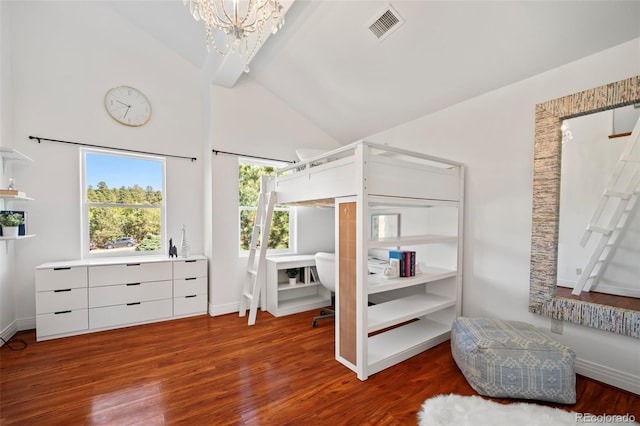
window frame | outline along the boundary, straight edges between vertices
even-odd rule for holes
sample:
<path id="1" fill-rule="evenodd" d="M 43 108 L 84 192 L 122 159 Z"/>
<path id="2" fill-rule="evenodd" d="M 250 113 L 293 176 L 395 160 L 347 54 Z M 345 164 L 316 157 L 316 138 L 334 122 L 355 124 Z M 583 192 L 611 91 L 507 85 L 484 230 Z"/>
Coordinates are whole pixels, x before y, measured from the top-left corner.
<path id="1" fill-rule="evenodd" d="M 296 236 L 297 224 L 297 210 L 292 206 L 279 207 L 277 203 L 274 207 L 274 211 L 288 211 L 289 215 L 289 247 L 285 249 L 267 249 L 267 255 L 293 254 L 297 252 L 296 247 L 297 240 Z M 240 206 L 240 194 L 239 179 L 238 184 L 237 222 L 237 238 L 239 253 L 239 257 L 248 257 L 251 249 L 243 249 L 241 246 L 242 231 L 241 227 L 242 223 L 241 216 L 243 211 L 257 211 L 257 206 Z M 238 157 L 237 170 L 239 176 L 240 164 L 247 164 L 273 167 L 276 169 L 284 167 L 288 164 L 284 162 L 265 160 L 243 157 Z"/>
<path id="2" fill-rule="evenodd" d="M 81 258 L 102 258 L 124 256 L 146 256 L 163 254 L 167 251 L 166 238 L 166 202 L 167 198 L 166 189 L 166 158 L 159 156 L 143 154 L 138 154 L 126 152 L 115 149 L 80 148 L 80 174 L 81 172 L 80 181 L 81 237 Z M 162 171 L 162 182 L 161 186 L 162 200 L 160 206 L 152 205 L 126 204 L 114 203 L 88 203 L 86 198 L 87 184 L 86 178 L 87 174 L 86 164 L 87 154 L 94 154 L 119 157 L 153 161 L 157 161 L 161 163 Z M 93 253 L 90 249 L 90 238 L 89 207 L 100 207 L 106 207 L 144 209 L 160 209 L 160 246 L 158 250 L 149 251 L 151 250 L 139 251 L 133 250 L 124 252 L 118 251 L 113 252 L 108 250 Z"/>

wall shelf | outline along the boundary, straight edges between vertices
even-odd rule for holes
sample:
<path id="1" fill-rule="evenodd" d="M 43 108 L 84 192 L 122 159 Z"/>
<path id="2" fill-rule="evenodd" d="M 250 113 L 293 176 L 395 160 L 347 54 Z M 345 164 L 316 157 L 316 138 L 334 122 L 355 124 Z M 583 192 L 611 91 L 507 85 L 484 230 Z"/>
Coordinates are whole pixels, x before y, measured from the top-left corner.
<path id="1" fill-rule="evenodd" d="M 33 161 L 31 158 L 20 152 L 12 148 L 0 147 L 0 156 L 3 162 L 3 173 L 6 167 L 6 161 L 14 160 L 17 161 L 29 161 L 29 162 Z"/>
<path id="2" fill-rule="evenodd" d="M 0 241 L 7 241 L 24 239 L 31 238 L 36 236 L 36 234 L 30 234 L 28 235 L 10 236 L 8 237 L 4 236 L 0 236 Z"/>

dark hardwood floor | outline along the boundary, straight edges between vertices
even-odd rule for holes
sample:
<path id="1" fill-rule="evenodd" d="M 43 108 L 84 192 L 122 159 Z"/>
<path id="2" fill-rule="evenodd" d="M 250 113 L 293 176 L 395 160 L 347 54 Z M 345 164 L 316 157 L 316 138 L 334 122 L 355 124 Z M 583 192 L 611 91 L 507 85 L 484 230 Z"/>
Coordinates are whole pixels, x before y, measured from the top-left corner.
<path id="1" fill-rule="evenodd" d="M 556 296 L 569 299 L 595 303 L 612 306 L 625 309 L 636 310 L 640 310 L 640 298 L 621 296 L 614 295 L 592 291 L 588 292 L 584 291 L 579 295 L 572 295 L 572 288 L 557 286 Z"/>
<path id="2" fill-rule="evenodd" d="M 40 342 L 36 342 L 34 330 L 19 333 L 15 336 L 28 342 L 27 349 L 12 352 L 5 344 L 0 351 L 0 425 L 11 425 L 261 425 L 416 425 L 416 414 L 424 400 L 438 394 L 475 395 L 453 361 L 447 342 L 362 381 L 352 372 L 334 360 L 333 320 L 322 320 L 318 328 L 311 328 L 312 317 L 318 312 L 313 311 L 280 318 L 259 311 L 256 325 L 250 327 L 236 314 L 214 317 L 202 316 Z M 577 380 L 578 403 L 571 406 L 548 404 L 572 411 L 599 414 L 634 414 L 640 420 L 640 397 L 579 376 Z M 505 403 L 511 400 L 496 400 Z"/>

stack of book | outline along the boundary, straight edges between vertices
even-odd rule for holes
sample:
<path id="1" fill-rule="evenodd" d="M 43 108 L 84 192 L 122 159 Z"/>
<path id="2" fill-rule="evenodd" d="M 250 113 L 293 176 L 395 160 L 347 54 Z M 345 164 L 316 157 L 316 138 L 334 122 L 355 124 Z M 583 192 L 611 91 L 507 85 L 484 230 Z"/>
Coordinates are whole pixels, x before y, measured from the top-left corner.
<path id="1" fill-rule="evenodd" d="M 9 189 L 0 189 L 0 196 L 11 197 L 9 196 L 18 197 L 26 197 L 25 193 L 21 191 Z"/>
<path id="2" fill-rule="evenodd" d="M 415 269 L 416 261 L 416 251 L 403 251 L 393 250 L 389 252 L 389 261 L 390 265 L 395 265 L 396 269 L 399 273 L 399 277 L 408 277 L 416 275 L 416 267 Z"/>

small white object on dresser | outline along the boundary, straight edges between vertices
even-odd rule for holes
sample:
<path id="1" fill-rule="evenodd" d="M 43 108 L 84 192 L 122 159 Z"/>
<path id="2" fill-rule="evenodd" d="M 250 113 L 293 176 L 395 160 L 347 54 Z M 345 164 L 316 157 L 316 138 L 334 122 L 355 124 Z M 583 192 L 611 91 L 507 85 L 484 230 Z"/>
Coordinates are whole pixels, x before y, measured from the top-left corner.
<path id="1" fill-rule="evenodd" d="M 45 263 L 36 268 L 36 331 L 37 341 L 189 316 L 207 314 L 207 257 L 196 255 L 187 258 L 169 259 L 163 256 L 137 256 L 88 259 L 75 261 Z"/>

